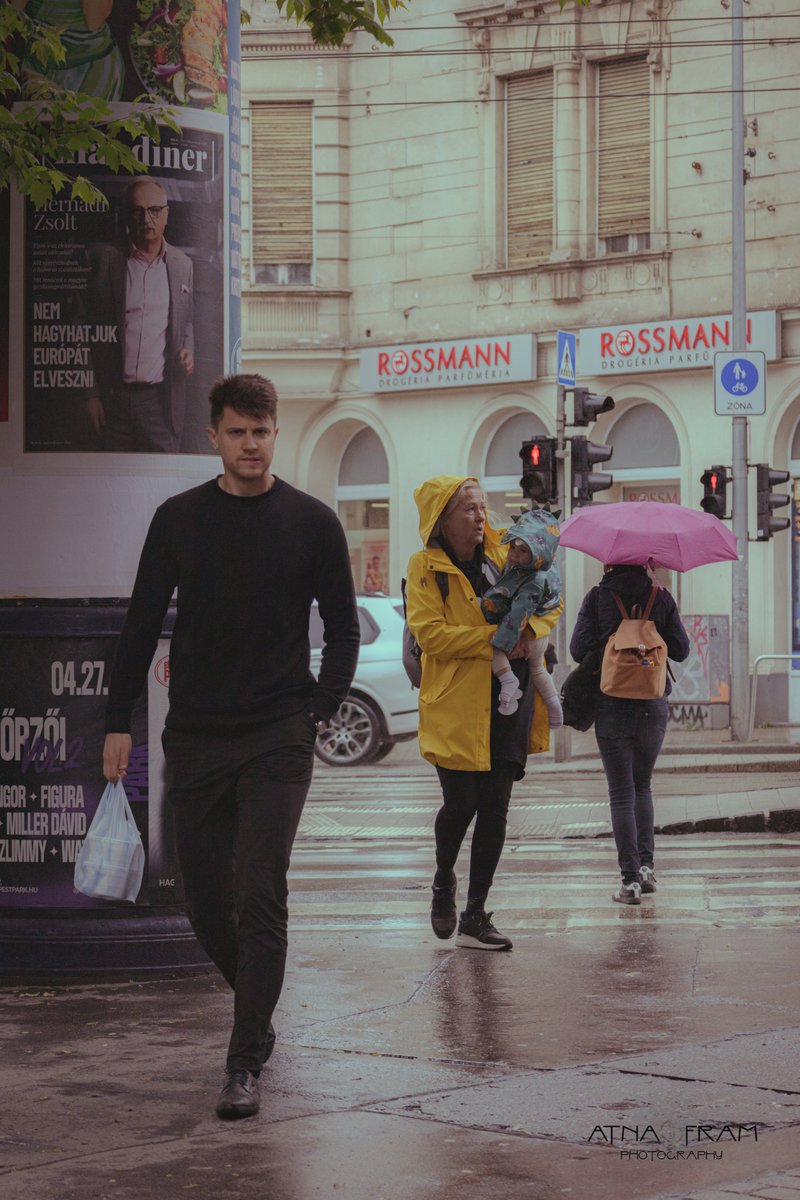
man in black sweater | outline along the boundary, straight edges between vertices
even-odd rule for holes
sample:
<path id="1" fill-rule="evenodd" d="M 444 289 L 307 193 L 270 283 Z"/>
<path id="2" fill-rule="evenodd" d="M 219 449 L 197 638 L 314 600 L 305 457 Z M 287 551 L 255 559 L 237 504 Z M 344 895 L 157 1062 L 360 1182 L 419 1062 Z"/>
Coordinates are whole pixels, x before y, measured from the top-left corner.
<path id="1" fill-rule="evenodd" d="M 169 709 L 163 734 L 168 796 L 174 812 L 177 850 L 187 898 L 187 912 L 199 941 L 234 990 L 234 1022 L 217 1114 L 222 1118 L 253 1116 L 259 1109 L 259 1074 L 275 1043 L 271 1017 L 282 988 L 287 946 L 287 874 L 291 850 L 310 782 L 316 736 L 347 695 L 357 662 L 359 629 L 348 550 L 342 526 L 330 508 L 270 474 L 275 443 L 277 398 L 273 384 L 259 375 L 233 375 L 212 387 L 210 441 L 222 458 L 222 475 L 168 500 L 155 513 L 144 546 L 109 685 L 103 767 L 107 780 L 124 777 L 131 748 L 130 713 L 144 685 L 170 599 L 177 587 L 177 611 L 171 645 Z M 326 639 L 318 681 L 309 671 L 309 614 L 316 598 Z"/>

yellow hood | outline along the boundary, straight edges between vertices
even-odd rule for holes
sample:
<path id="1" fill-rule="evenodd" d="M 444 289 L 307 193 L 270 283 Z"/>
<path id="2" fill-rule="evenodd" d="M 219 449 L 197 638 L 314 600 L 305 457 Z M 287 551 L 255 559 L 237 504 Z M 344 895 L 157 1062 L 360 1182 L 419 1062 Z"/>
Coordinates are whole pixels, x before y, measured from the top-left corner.
<path id="1" fill-rule="evenodd" d="M 415 489 L 414 497 L 419 513 L 419 531 L 424 546 L 428 546 L 433 530 L 448 502 L 464 483 L 473 482 L 480 487 L 479 479 L 470 476 L 440 475 L 426 481 Z M 484 548 L 499 548 L 500 540 L 500 532 L 491 527 L 487 519 L 484 536 Z"/>

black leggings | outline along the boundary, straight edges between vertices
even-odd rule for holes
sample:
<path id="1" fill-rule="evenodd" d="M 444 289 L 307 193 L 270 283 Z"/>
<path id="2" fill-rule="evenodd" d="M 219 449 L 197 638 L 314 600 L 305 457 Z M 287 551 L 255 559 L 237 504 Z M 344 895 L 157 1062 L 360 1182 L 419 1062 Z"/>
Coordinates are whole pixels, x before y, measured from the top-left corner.
<path id="1" fill-rule="evenodd" d="M 471 822 L 475 819 L 471 845 L 468 901 L 485 900 L 489 892 L 505 841 L 507 814 L 516 768 L 512 762 L 500 762 L 488 771 L 459 771 L 437 767 L 443 795 L 443 804 L 435 819 L 436 859 L 437 869 L 445 874 L 454 868 L 461 845 Z"/>

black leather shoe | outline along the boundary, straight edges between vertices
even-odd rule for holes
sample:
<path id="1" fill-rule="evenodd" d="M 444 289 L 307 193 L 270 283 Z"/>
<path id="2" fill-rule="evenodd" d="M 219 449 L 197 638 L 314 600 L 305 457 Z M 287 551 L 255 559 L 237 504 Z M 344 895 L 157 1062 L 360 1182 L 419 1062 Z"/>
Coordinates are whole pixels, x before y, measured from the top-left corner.
<path id="1" fill-rule="evenodd" d="M 216 1109 L 217 1115 L 223 1119 L 237 1119 L 257 1114 L 260 1106 L 260 1093 L 259 1080 L 249 1071 L 241 1069 L 226 1071 L 226 1079 Z"/>
<path id="2" fill-rule="evenodd" d="M 457 883 L 455 873 L 451 872 L 450 882 L 442 886 L 438 886 L 435 882 L 432 887 L 431 922 L 432 928 L 436 936 L 442 940 L 449 939 L 456 930 L 458 919 L 456 905 Z"/>

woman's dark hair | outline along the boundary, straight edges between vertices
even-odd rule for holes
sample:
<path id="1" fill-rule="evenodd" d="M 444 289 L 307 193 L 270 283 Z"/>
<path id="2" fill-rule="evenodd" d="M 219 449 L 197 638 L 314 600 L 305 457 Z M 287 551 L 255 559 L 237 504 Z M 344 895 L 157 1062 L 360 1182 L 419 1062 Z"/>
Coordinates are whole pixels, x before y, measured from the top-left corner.
<path id="1" fill-rule="evenodd" d="M 231 408 L 240 415 L 260 419 L 270 419 L 274 424 L 276 420 L 278 399 L 276 389 L 270 380 L 258 374 L 237 374 L 220 377 L 213 385 L 209 395 L 211 426 L 217 430 L 225 407 Z"/>

